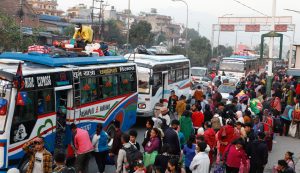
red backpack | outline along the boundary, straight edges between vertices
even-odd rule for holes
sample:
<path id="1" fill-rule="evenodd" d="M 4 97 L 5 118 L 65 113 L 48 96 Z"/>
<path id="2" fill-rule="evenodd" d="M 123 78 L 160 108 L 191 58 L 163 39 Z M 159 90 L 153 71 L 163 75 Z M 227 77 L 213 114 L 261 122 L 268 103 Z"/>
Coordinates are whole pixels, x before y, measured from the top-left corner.
<path id="1" fill-rule="evenodd" d="M 292 120 L 295 122 L 300 122 L 300 111 L 299 104 L 296 104 L 295 109 L 293 112 L 292 116 Z"/>

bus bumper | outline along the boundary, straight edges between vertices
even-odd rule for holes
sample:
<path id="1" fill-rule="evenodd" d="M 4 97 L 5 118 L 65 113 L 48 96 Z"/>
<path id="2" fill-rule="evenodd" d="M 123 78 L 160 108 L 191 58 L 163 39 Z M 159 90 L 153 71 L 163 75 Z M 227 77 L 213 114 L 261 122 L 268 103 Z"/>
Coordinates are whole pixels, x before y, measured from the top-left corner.
<path id="1" fill-rule="evenodd" d="M 143 111 L 137 110 L 137 117 L 152 117 L 154 113 L 152 112 L 154 111 Z"/>

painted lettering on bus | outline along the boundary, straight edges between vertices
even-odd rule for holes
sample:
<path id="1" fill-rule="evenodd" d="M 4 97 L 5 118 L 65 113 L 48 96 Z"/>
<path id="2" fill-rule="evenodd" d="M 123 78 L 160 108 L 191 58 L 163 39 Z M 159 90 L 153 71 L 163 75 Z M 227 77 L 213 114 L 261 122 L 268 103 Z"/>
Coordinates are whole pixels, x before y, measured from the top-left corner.
<path id="1" fill-rule="evenodd" d="M 46 76 L 38 76 L 37 79 L 37 86 L 40 87 L 51 86 L 52 84 L 50 75 Z"/>
<path id="2" fill-rule="evenodd" d="M 82 76 L 82 72 L 73 72 L 73 77 L 76 78 L 81 77 Z"/>
<path id="3" fill-rule="evenodd" d="M 104 105 L 100 106 L 99 110 L 101 111 L 105 111 L 110 109 L 110 104 L 106 104 L 108 105 Z"/>
<path id="4" fill-rule="evenodd" d="M 99 71 L 100 75 L 103 75 L 117 73 L 118 71 L 118 69 L 116 68 L 110 68 L 108 69 L 100 69 Z"/>
<path id="5" fill-rule="evenodd" d="M 91 124 L 86 125 L 79 128 L 89 131 L 91 128 Z"/>
<path id="6" fill-rule="evenodd" d="M 95 110 L 92 106 L 91 108 L 84 110 L 81 111 L 80 115 L 81 117 L 85 117 L 91 115 L 95 113 Z"/>
<path id="7" fill-rule="evenodd" d="M 34 82 L 34 78 L 32 77 L 27 77 L 29 78 L 24 78 L 25 84 L 25 88 L 34 88 L 35 87 Z"/>
<path id="8" fill-rule="evenodd" d="M 134 71 L 135 70 L 135 66 L 129 66 L 125 67 L 120 67 L 120 72 Z"/>
<path id="9" fill-rule="evenodd" d="M 86 76 L 95 76 L 95 74 L 96 74 L 94 70 L 89 70 L 91 71 L 83 71 L 83 75 Z"/>

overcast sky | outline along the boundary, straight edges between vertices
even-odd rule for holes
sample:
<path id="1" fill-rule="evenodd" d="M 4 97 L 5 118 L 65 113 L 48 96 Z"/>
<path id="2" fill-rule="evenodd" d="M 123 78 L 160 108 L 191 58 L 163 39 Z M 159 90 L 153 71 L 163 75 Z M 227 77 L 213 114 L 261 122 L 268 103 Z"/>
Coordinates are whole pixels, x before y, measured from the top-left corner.
<path id="1" fill-rule="evenodd" d="M 198 22 L 200 25 L 200 34 L 210 39 L 212 34 L 211 25 L 217 23 L 217 18 L 225 14 L 232 13 L 232 17 L 262 16 L 262 15 L 247 8 L 238 3 L 233 0 L 185 0 L 189 5 L 190 10 L 189 13 L 189 27 L 197 29 Z M 186 15 L 186 6 L 181 2 L 174 2 L 171 0 L 131 0 L 131 10 L 137 15 L 140 11 L 150 12 L 150 8 L 157 8 L 158 13 L 171 16 L 174 19 L 175 23 L 185 23 Z M 286 11 L 283 9 L 291 9 L 300 11 L 300 0 L 277 0 L 277 16 L 293 16 L 293 23 L 300 24 L 300 14 L 292 12 Z M 272 4 L 273 0 L 238 0 L 241 2 L 267 15 L 272 15 Z M 80 3 L 84 3 L 89 6 L 91 6 L 93 0 L 58 0 L 59 8 L 64 10 Z M 253 44 L 259 44 L 259 38 L 258 34 L 244 33 L 239 33 L 238 38 L 238 42 L 250 44 L 252 38 Z M 128 0 L 103 0 L 114 7 L 119 11 L 127 9 Z M 221 33 L 220 42 L 222 44 L 234 45 L 235 41 L 235 34 L 231 33 Z M 300 25 L 296 26 L 296 33 L 295 42 L 300 43 Z M 292 36 L 292 33 L 288 32 L 285 34 Z M 284 39 L 287 45 L 288 40 Z"/>

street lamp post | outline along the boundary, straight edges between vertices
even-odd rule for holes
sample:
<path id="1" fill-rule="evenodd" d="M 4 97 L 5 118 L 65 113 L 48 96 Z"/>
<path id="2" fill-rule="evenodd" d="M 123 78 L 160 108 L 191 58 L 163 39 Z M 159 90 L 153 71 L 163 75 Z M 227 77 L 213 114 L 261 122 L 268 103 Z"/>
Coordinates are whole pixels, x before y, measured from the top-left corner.
<path id="1" fill-rule="evenodd" d="M 220 24 L 219 27 L 218 37 L 217 50 L 217 55 L 215 56 L 218 56 L 219 50 L 220 34 L 220 30 L 221 32 Z M 230 16 L 234 14 L 225 14 L 220 17 L 223 17 Z"/>
<path id="2" fill-rule="evenodd" d="M 129 37 L 130 23 L 130 0 L 128 0 L 128 10 L 127 14 L 128 12 L 127 21 L 127 25 L 128 23 L 127 30 L 128 30 L 127 33 L 127 49 L 129 49 Z"/>
<path id="3" fill-rule="evenodd" d="M 270 96 L 271 96 L 271 92 L 272 78 L 272 74 L 273 76 L 272 72 L 273 62 L 272 63 L 273 55 L 274 39 L 274 37 L 272 37 L 270 38 L 269 53 L 269 57 L 270 59 L 268 63 L 267 82 L 267 95 Z M 272 11 L 272 26 L 271 30 L 275 32 L 275 24 L 276 8 L 276 0 L 273 0 Z"/>
<path id="4" fill-rule="evenodd" d="M 186 28 L 185 39 L 185 43 L 186 55 L 187 58 L 188 54 L 188 25 L 189 11 L 188 3 L 184 0 L 171 0 L 175 2 L 178 1 L 183 2 L 186 6 L 186 10 L 187 8 L 186 13 Z"/>

